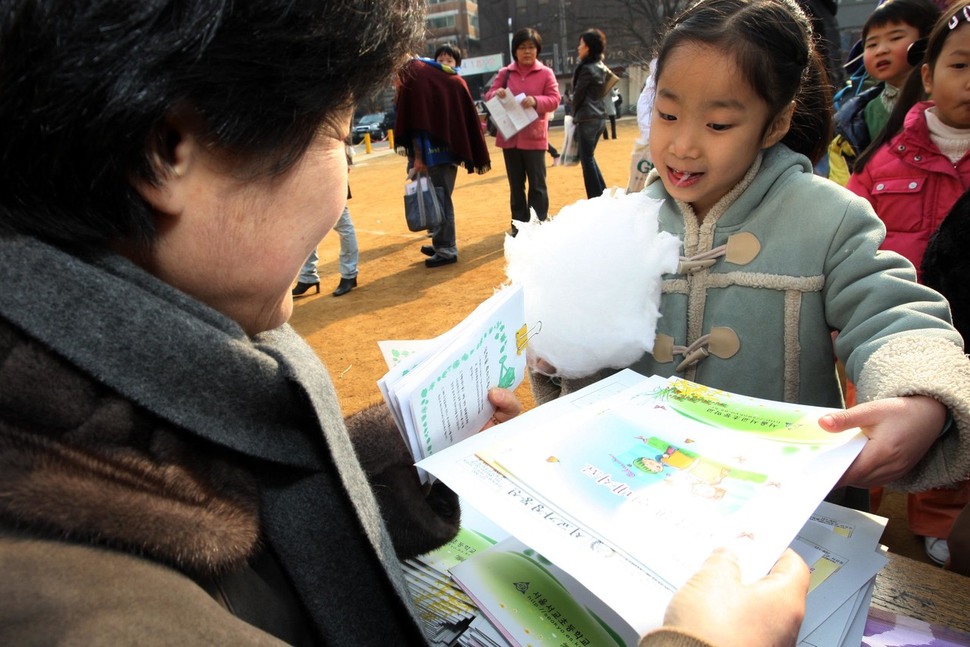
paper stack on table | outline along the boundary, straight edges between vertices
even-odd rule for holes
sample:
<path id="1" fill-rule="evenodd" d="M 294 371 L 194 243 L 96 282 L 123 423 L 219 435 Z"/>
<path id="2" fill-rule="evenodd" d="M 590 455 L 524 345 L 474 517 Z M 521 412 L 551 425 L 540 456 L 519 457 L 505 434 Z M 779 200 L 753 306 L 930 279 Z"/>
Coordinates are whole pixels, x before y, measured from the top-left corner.
<path id="1" fill-rule="evenodd" d="M 458 325 L 435 339 L 416 342 L 379 342 L 390 370 L 377 383 L 413 456 L 419 460 L 472 435 L 482 428 L 495 411 L 487 398 L 488 390 L 496 386 L 515 390 L 524 377 L 526 358 L 525 354 L 526 334 L 522 287 L 513 286 L 502 289 L 481 304 Z"/>
<path id="2" fill-rule="evenodd" d="M 858 430 L 831 435 L 818 428 L 817 417 L 828 410 L 748 398 L 677 379 L 649 378 L 623 370 L 586 388 L 546 404 L 420 461 L 418 467 L 441 479 L 467 501 L 529 547 L 561 567 L 640 633 L 660 624 L 668 599 L 697 569 L 715 547 L 728 546 L 738 554 L 744 580 L 751 581 L 765 574 L 799 532 L 867 440 Z M 875 571 L 850 589 L 859 590 Z"/>
<path id="3" fill-rule="evenodd" d="M 877 516 L 823 502 L 798 534 L 791 547 L 806 561 L 812 572 L 805 616 L 798 638 L 798 646 L 803 647 L 857 646 L 861 643 L 877 573 L 887 563 L 886 548 L 878 543 L 888 520 Z"/>
<path id="4" fill-rule="evenodd" d="M 575 647 L 584 645 L 609 646 L 636 646 L 644 617 L 651 613 L 644 605 L 634 617 L 622 617 L 565 571 L 501 529 L 466 502 L 462 501 L 463 528 L 454 541 L 438 550 L 404 564 L 414 600 L 434 644 Z M 799 645 L 823 647 L 859 646 L 863 635 L 875 574 L 886 561 L 877 544 L 886 519 L 822 502 L 791 546 L 808 561 L 813 573 Z M 624 594 L 640 601 L 639 593 L 626 589 Z M 433 580 L 440 586 L 430 590 L 427 582 Z"/>
<path id="5" fill-rule="evenodd" d="M 591 386 L 541 406 L 418 462 L 418 467 L 434 475 L 517 538 L 563 568 L 624 618 L 639 618 L 641 632 L 659 624 L 667 601 L 717 546 L 735 549 L 746 582 L 765 575 L 864 445 L 866 439 L 858 430 L 831 435 L 818 428 L 817 417 L 826 410 L 747 398 L 676 379 L 647 378 L 630 371 L 622 371 Z M 625 593 L 637 589 L 636 598 Z"/>

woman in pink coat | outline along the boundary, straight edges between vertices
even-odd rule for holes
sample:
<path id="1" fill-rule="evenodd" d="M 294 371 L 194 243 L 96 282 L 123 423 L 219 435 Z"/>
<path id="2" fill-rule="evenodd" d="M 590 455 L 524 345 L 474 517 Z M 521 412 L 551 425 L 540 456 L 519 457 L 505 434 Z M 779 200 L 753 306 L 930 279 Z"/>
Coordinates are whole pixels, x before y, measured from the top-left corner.
<path id="1" fill-rule="evenodd" d="M 520 104 L 525 108 L 534 108 L 539 115 L 538 119 L 507 140 L 499 131 L 496 135 L 496 143 L 503 151 L 510 191 L 511 216 L 514 221 L 529 222 L 531 207 L 539 220 L 546 220 L 549 202 L 546 180 L 545 156 L 548 146 L 548 117 L 558 107 L 560 100 L 558 83 L 552 70 L 538 60 L 542 45 L 541 35 L 532 28 L 524 28 L 514 33 L 511 45 L 514 61 L 499 71 L 492 86 L 485 95 L 486 101 L 494 96 L 504 97 L 508 92 L 515 96 L 525 94 Z M 525 187 L 528 179 L 528 193 Z M 516 232 L 513 225 L 512 236 Z"/>

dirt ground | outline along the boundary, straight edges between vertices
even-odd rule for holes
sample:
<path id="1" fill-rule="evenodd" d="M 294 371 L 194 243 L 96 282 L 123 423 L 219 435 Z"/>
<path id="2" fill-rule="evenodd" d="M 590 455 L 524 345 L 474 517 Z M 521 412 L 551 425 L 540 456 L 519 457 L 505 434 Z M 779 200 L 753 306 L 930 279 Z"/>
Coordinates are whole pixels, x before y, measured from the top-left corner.
<path id="1" fill-rule="evenodd" d="M 349 178 L 353 196 L 348 205 L 356 229 L 360 253 L 358 287 L 340 298 L 330 296 L 340 279 L 338 267 L 339 237 L 332 232 L 319 244 L 321 293 L 297 299 L 291 324 L 305 337 L 330 370 L 345 414 L 350 414 L 382 399 L 375 383 L 387 370 L 376 342 L 380 340 L 432 338 L 460 322 L 504 280 L 503 240 L 510 225 L 508 185 L 501 150 L 494 146 L 494 138 L 488 138 L 493 169 L 483 176 L 460 172 L 454 193 L 459 260 L 456 264 L 430 269 L 425 267 L 419 247 L 431 241 L 422 233 L 409 232 L 403 218 L 403 193 L 406 159 L 389 151 L 386 143 L 377 143 L 369 155 L 360 146 Z M 595 156 L 608 185 L 626 187 L 632 144 L 638 133 L 635 117 L 618 119 L 616 140 L 600 140 Z M 552 167 L 552 158 L 547 156 L 550 215 L 585 196 L 580 167 Z M 527 408 L 534 404 L 527 383 L 516 392 Z M 550 129 L 550 141 L 561 148 L 562 127 Z"/>

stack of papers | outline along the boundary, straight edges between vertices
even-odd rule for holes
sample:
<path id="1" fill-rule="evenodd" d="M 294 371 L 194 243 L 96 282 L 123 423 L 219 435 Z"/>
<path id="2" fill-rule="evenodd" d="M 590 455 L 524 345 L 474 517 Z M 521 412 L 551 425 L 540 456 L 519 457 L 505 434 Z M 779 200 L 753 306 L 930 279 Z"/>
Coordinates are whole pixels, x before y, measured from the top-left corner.
<path id="1" fill-rule="evenodd" d="M 812 572 L 806 606 L 806 613 L 798 638 L 798 645 L 802 647 L 857 646 L 862 640 L 876 575 L 887 562 L 886 548 L 878 544 L 887 520 L 877 516 L 823 502 L 798 534 L 791 546 L 808 564 Z"/>
<path id="2" fill-rule="evenodd" d="M 623 617 L 568 573 L 494 524 L 462 500 L 463 528 L 454 540 L 437 551 L 405 563 L 406 576 L 419 613 L 434 644 L 505 646 L 524 645 L 561 647 L 602 646 L 637 646 L 644 622 L 638 618 L 650 612 L 642 605 L 636 617 Z M 790 545 L 808 562 L 813 572 L 798 644 L 803 647 L 831 647 L 861 644 L 876 572 L 885 564 L 884 548 L 877 545 L 886 519 L 823 502 Z M 435 580 L 440 586 L 431 591 L 425 582 Z M 461 613 L 451 611 L 460 605 Z"/>
<path id="3" fill-rule="evenodd" d="M 508 538 L 508 534 L 462 501 L 462 524 L 457 536 L 446 545 L 425 555 L 403 562 L 405 579 L 426 634 L 433 645 L 508 645 L 497 628 L 482 615 L 481 611 L 451 577 L 452 570 L 473 556 Z"/>
<path id="4" fill-rule="evenodd" d="M 632 371 L 623 371 L 579 391 L 541 406 L 420 461 L 417 466 L 435 476 L 518 539 L 563 568 L 622 617 L 638 619 L 640 632 L 659 625 L 669 598 L 699 567 L 713 550 L 724 545 L 736 551 L 744 580 L 750 582 L 766 574 L 861 450 L 867 439 L 857 430 L 830 435 L 817 426 L 817 418 L 829 410 L 761 400 L 720 391 L 686 381 L 642 376 Z"/>
<path id="5" fill-rule="evenodd" d="M 413 456 L 419 460 L 474 434 L 484 426 L 495 410 L 486 397 L 490 388 L 501 387 L 514 390 L 524 379 L 526 331 L 522 287 L 513 286 L 502 289 L 480 305 L 457 326 L 433 340 L 411 341 L 385 341 L 379 343 L 390 370 L 377 383 Z"/>
<path id="6" fill-rule="evenodd" d="M 525 554 L 542 565 L 555 564 L 586 593 L 570 593 L 569 599 L 597 600 L 603 607 L 582 603 L 598 619 L 612 612 L 637 636 L 660 624 L 668 601 L 716 547 L 729 546 L 738 555 L 743 579 L 750 582 L 766 574 L 783 550 L 791 544 L 816 570 L 811 615 L 800 638 L 807 642 L 839 632 L 838 644 L 857 633 L 859 611 L 866 609 L 873 576 L 886 561 L 876 552 L 882 525 L 868 516 L 844 518 L 819 505 L 867 441 L 858 430 L 831 435 L 817 426 L 818 417 L 830 410 L 750 398 L 674 378 L 644 377 L 631 371 L 622 371 L 584 389 L 537 408 L 421 460 L 417 466 L 445 482 L 468 503 L 521 542 L 521 546 L 504 552 Z M 464 569 L 459 572 L 462 583 L 479 593 Z M 623 624 L 613 633 L 624 636 Z M 553 576 L 560 584 L 568 578 Z"/>

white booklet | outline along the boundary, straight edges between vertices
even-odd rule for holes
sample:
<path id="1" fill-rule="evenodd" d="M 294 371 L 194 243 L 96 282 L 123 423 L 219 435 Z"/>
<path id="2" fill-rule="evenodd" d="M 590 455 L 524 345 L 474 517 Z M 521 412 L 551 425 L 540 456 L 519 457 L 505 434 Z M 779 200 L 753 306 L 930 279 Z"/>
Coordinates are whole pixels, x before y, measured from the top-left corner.
<path id="1" fill-rule="evenodd" d="M 458 325 L 435 339 L 422 342 L 380 342 L 382 351 L 388 360 L 389 370 L 379 381 L 378 385 L 415 459 L 419 460 L 478 432 L 495 412 L 487 397 L 488 390 L 496 386 L 515 390 L 524 377 L 526 361 L 525 349 L 526 331 L 522 287 L 510 286 L 500 290 L 481 304 Z"/>
<path id="2" fill-rule="evenodd" d="M 501 98 L 496 95 L 485 102 L 491 117 L 496 126 L 505 138 L 510 138 L 534 121 L 538 120 L 538 114 L 534 108 L 523 108 L 521 104 L 526 95 L 521 93 L 514 96 L 510 92 L 506 92 L 505 97 Z"/>
<path id="3" fill-rule="evenodd" d="M 861 450 L 866 438 L 857 430 L 829 435 L 816 424 L 819 416 L 830 410 L 749 398 L 677 379 L 646 378 L 630 371 L 624 371 L 580 391 L 540 407 L 419 462 L 418 467 L 438 477 L 482 512 L 530 547 L 557 564 L 641 632 L 660 624 L 669 596 L 695 572 L 715 547 L 728 546 L 737 552 L 745 581 L 753 581 L 767 572 Z"/>
<path id="4" fill-rule="evenodd" d="M 642 605 L 636 617 L 623 618 L 558 565 L 495 526 L 466 501 L 462 499 L 462 527 L 457 537 L 440 549 L 405 563 L 405 573 L 420 615 L 428 626 L 428 635 L 457 638 L 455 645 L 524 645 L 558 647 L 580 647 L 584 645 L 634 647 L 639 643 L 638 621 L 648 610 Z M 878 543 L 887 519 L 822 502 L 790 545 L 809 563 L 812 573 L 805 618 L 798 639 L 799 647 L 830 647 L 860 645 L 876 573 L 886 561 L 883 547 Z M 441 583 L 430 590 L 427 585 L 413 583 L 413 572 L 425 572 L 421 579 Z M 458 583 L 469 597 L 465 597 L 453 584 Z M 639 602 L 639 592 L 634 595 L 626 594 Z"/>

